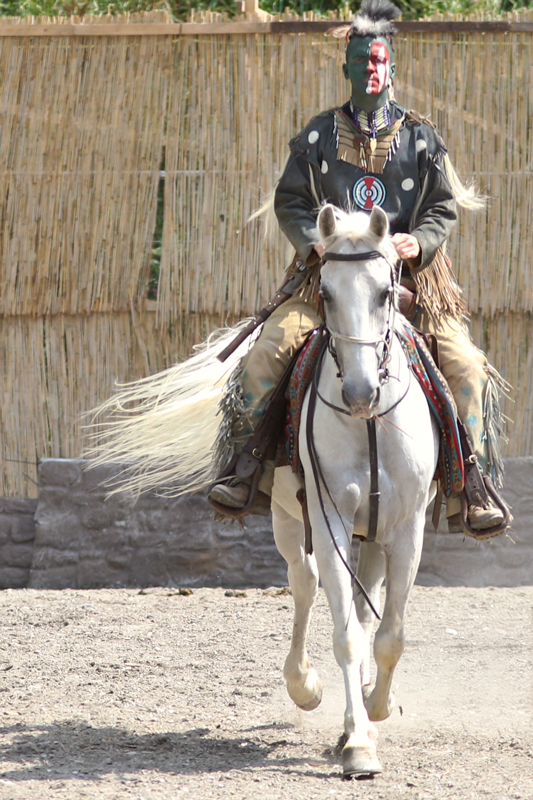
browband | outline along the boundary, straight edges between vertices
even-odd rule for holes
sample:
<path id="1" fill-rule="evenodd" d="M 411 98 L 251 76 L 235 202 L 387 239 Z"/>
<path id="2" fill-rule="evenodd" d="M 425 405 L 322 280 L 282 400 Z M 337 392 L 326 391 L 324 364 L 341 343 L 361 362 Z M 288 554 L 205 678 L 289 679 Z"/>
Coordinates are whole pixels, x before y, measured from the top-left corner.
<path id="1" fill-rule="evenodd" d="M 336 261 L 354 261 L 373 260 L 379 258 L 386 258 L 383 254 L 377 251 L 367 251 L 362 253 L 344 254 L 329 252 L 325 252 L 322 256 L 323 261 L 333 260 Z"/>

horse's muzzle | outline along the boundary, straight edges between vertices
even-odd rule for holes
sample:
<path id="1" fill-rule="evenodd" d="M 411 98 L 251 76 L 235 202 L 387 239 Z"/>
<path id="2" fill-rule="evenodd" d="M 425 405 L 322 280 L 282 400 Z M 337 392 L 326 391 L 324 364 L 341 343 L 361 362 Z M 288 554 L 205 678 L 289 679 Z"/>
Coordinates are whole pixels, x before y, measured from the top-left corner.
<path id="1" fill-rule="evenodd" d="M 342 400 L 352 416 L 359 418 L 368 418 L 372 417 L 380 402 L 380 386 L 375 387 L 369 386 L 365 388 L 361 386 L 354 387 L 345 382 L 342 388 Z"/>

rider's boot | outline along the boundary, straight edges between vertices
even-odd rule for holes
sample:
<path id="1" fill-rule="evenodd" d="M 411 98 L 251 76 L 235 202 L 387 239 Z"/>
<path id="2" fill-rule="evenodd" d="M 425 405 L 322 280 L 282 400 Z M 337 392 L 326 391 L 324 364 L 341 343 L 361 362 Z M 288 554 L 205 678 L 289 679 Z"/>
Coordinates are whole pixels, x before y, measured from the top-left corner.
<path id="1" fill-rule="evenodd" d="M 232 484 L 219 483 L 213 486 L 209 494 L 210 499 L 230 508 L 240 509 L 244 507 L 248 501 L 250 490 L 250 484 L 244 481 L 234 479 Z"/>
<path id="2" fill-rule="evenodd" d="M 500 525 L 503 521 L 504 515 L 501 509 L 489 501 L 486 507 L 469 504 L 467 518 L 472 530 L 481 531 Z M 461 518 L 461 512 L 457 512 L 447 517 L 448 529 L 450 533 L 464 533 Z"/>
<path id="3" fill-rule="evenodd" d="M 408 293 L 404 292 L 405 296 L 400 299 L 409 319 L 417 312 L 417 317 L 413 324 L 424 333 L 430 333 L 438 340 L 439 366 L 448 384 L 456 403 L 459 417 L 462 421 L 468 435 L 469 442 L 482 474 L 486 475 L 491 473 L 493 465 L 488 464 L 487 455 L 487 439 L 488 435 L 485 424 L 485 410 L 484 406 L 485 394 L 490 369 L 485 354 L 474 345 L 465 327 L 455 319 L 442 317 L 437 320 L 424 312 L 418 314 L 417 309 Z M 490 499 L 482 505 L 469 504 L 467 518 L 472 529 L 481 531 L 496 526 L 504 521 L 504 513 Z M 461 517 L 461 505 L 459 497 L 450 497 L 447 502 L 446 514 L 450 532 L 462 532 Z"/>
<path id="4" fill-rule="evenodd" d="M 247 479 L 241 479 L 234 477 L 228 482 L 219 482 L 212 487 L 209 493 L 209 499 L 219 504 L 228 508 L 237 510 L 242 509 L 247 505 L 249 499 L 251 487 L 251 481 Z M 261 477 L 259 484 L 254 500 L 253 509 L 253 513 L 263 515 L 268 515 L 270 511 L 271 495 L 273 480 L 273 467 L 272 470 L 266 470 Z"/>

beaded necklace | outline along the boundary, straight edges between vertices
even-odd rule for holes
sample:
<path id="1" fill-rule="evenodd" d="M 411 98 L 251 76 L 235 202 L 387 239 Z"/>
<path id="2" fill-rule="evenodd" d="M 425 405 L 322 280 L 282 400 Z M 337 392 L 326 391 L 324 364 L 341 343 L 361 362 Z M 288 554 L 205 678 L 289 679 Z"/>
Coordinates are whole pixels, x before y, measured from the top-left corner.
<path id="1" fill-rule="evenodd" d="M 354 123 L 359 130 L 371 138 L 376 138 L 380 132 L 391 127 L 391 123 L 390 110 L 388 102 L 376 110 L 369 112 L 356 108 L 350 100 L 350 106 Z"/>

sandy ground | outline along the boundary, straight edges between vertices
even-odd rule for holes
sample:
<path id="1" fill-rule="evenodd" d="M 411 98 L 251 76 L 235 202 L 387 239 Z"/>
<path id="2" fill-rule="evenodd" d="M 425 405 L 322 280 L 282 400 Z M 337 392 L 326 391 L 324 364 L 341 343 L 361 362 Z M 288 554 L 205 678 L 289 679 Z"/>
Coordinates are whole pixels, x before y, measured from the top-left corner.
<path id="1" fill-rule="evenodd" d="M 407 628 L 407 649 L 396 673 L 395 688 L 398 706 L 389 720 L 380 724 L 380 754 L 385 774 L 372 781 L 342 781 L 335 745 L 342 728 L 343 700 L 340 673 L 331 653 L 331 619 L 322 593 L 317 603 L 310 645 L 311 656 L 325 683 L 322 707 L 309 714 L 297 710 L 285 694 L 282 672 L 291 627 L 292 599 L 286 592 L 250 590 L 243 596 L 226 596 L 224 590 L 198 589 L 188 596 L 169 589 L 77 591 L 6 590 L 0 594 L 3 633 L 0 644 L 1 739 L 0 799 L 112 798 L 172 800 L 213 798 L 242 800 L 310 798 L 423 799 L 533 798 L 533 616 L 533 586 L 511 589 L 414 588 Z"/>

